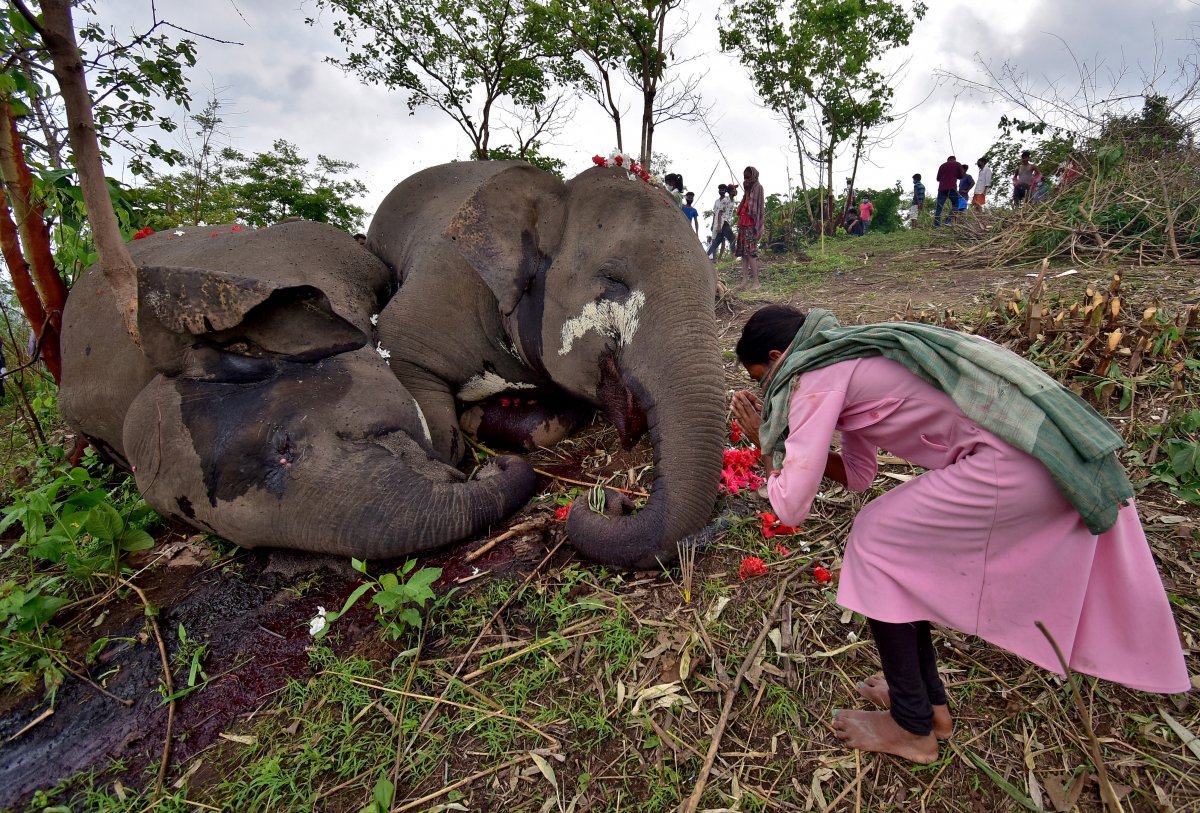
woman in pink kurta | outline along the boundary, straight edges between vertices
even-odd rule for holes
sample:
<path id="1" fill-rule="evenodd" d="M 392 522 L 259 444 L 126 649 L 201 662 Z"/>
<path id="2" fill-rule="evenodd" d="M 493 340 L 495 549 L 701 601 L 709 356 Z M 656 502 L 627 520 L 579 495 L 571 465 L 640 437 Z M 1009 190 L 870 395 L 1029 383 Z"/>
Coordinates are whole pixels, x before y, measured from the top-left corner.
<path id="1" fill-rule="evenodd" d="M 1034 622 L 1044 622 L 1073 669 L 1150 692 L 1182 692 L 1191 688 L 1172 613 L 1134 506 L 1121 508 L 1115 526 L 1095 537 L 1060 492 L 1043 464 L 972 422 L 947 394 L 890 359 L 871 355 L 803 372 L 793 384 L 783 466 L 768 475 L 768 493 L 774 511 L 785 524 L 798 525 L 808 514 L 824 475 L 858 492 L 869 487 L 876 474 L 876 449 L 882 449 L 928 470 L 869 503 L 858 513 L 846 544 L 837 602 L 867 617 L 880 649 L 884 680 L 872 679 L 859 686 L 865 696 L 891 708 L 890 720 L 864 712 L 842 712 L 834 724 L 839 736 L 855 747 L 896 753 L 924 763 L 937 757 L 936 735 L 949 735 L 951 719 L 938 675 L 927 621 L 978 636 L 1050 670 L 1061 671 L 1053 650 Z M 797 328 L 784 329 L 771 342 L 747 342 L 749 323 L 737 356 L 758 381 L 787 349 Z M 758 399 L 749 393 L 737 394 L 734 409 L 741 425 L 757 427 Z M 841 455 L 829 451 L 835 430 L 841 433 Z"/>

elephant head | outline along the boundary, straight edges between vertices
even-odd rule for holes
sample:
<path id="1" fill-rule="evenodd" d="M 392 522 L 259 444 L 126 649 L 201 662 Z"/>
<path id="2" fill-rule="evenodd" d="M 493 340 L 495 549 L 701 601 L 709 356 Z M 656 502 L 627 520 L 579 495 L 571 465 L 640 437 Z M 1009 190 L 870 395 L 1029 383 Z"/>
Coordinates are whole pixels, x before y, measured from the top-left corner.
<path id="1" fill-rule="evenodd" d="M 573 508 L 566 528 L 571 542 L 588 558 L 626 568 L 648 567 L 675 559 L 677 541 L 703 527 L 712 513 L 720 467 L 725 408 L 723 380 L 714 315 L 715 274 L 677 205 L 665 193 L 617 169 L 593 168 L 567 183 L 519 162 L 480 162 L 427 169 L 395 189 L 373 220 L 369 245 L 394 267 L 404 284 L 379 321 L 384 346 L 420 347 L 414 358 L 392 366 L 429 414 L 441 416 L 433 438 L 443 453 L 453 457 L 456 427 L 446 421 L 451 395 L 464 400 L 470 382 L 492 381 L 496 390 L 550 387 L 601 409 L 629 446 L 648 430 L 654 447 L 654 482 L 647 504 L 634 515 L 595 514 L 582 501 Z M 437 324 L 453 324 L 448 339 Z"/>
<path id="2" fill-rule="evenodd" d="M 472 480 L 434 455 L 421 410 L 370 343 L 372 317 L 391 288 L 388 268 L 331 225 L 297 222 L 249 233 L 212 232 L 214 237 L 158 235 L 135 247 L 139 270 L 139 322 L 143 343 L 140 354 L 126 335 L 108 329 L 119 320 L 98 271 L 68 301 L 63 357 L 72 359 L 63 380 L 63 411 L 68 420 L 129 464 L 145 499 L 158 510 L 249 547 L 268 545 L 373 558 L 400 556 L 470 536 L 509 516 L 531 497 L 536 485 L 532 471 L 518 458 L 501 459 Z M 436 522 L 426 509 L 431 494 L 444 502 L 448 515 Z M 120 370 L 116 363 L 138 358 L 141 362 Z"/>

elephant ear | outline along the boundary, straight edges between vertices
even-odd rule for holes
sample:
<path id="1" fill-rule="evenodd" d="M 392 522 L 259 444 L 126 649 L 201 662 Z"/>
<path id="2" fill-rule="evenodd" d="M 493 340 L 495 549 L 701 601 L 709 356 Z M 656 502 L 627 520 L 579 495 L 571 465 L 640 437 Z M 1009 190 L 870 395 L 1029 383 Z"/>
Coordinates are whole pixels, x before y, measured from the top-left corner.
<path id="1" fill-rule="evenodd" d="M 551 174 L 527 164 L 515 164 L 490 177 L 476 190 L 454 216 L 444 233 L 494 293 L 504 316 L 511 314 L 534 278 L 548 267 L 564 227 L 566 189 L 563 183 Z"/>
<path id="2" fill-rule="evenodd" d="M 358 328 L 334 312 L 326 294 L 312 285 L 285 285 L 219 271 L 185 267 L 143 267 L 138 269 L 138 319 L 143 341 L 143 353 L 158 372 L 173 376 L 185 371 L 188 357 L 197 345 L 250 358 L 280 358 L 306 363 L 364 346 L 368 337 Z"/>

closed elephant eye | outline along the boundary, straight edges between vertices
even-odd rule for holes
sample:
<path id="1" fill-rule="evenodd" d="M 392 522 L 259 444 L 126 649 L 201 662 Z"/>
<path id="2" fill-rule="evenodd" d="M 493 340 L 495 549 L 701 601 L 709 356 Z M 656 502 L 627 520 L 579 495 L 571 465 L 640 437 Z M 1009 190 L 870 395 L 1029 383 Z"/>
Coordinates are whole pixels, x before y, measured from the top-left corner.
<path id="1" fill-rule="evenodd" d="M 616 276 L 611 274 L 604 274 L 601 278 L 603 286 L 603 293 L 606 298 L 622 298 L 628 295 L 630 291 L 628 284 L 623 280 Z"/>

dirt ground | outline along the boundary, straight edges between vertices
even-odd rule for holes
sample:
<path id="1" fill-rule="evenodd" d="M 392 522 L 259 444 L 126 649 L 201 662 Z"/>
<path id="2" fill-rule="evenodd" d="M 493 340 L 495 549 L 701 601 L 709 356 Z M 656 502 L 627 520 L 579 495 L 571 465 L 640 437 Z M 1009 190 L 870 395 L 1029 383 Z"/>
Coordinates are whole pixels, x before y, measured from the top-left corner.
<path id="1" fill-rule="evenodd" d="M 35 810 L 55 801 L 80 810 L 362 810 L 385 775 L 397 786 L 391 810 L 674 810 L 703 784 L 698 810 L 956 811 L 1101 810 L 1099 778 L 1078 706 L 1063 680 L 976 640 L 945 630 L 935 637 L 957 720 L 956 732 L 932 767 L 844 750 L 829 733 L 834 708 L 861 705 L 853 684 L 878 668 L 864 620 L 836 607 L 833 588 L 814 579 L 815 564 L 836 571 L 846 530 L 864 500 L 918 472 L 885 455 L 876 489 L 864 496 L 829 489 L 800 534 L 783 538 L 784 553 L 757 531 L 766 504 L 751 493 L 723 498 L 694 565 L 665 574 L 612 574 L 574 560 L 553 509 L 597 480 L 636 493 L 647 487 L 650 448 L 621 452 L 611 429 L 597 426 L 532 459 L 546 475 L 544 493 L 500 532 L 421 562 L 445 569 L 436 589 L 444 595 L 419 639 L 384 641 L 365 601 L 339 622 L 326 650 L 314 647 L 306 625 L 320 607 L 339 608 L 359 578 L 342 560 L 214 547 L 182 527 L 165 529 L 131 578 L 160 610 L 157 627 L 172 657 L 184 647 L 177 629 L 208 644 L 202 667 L 210 680 L 170 708 L 162 702 L 160 654 L 138 598 L 125 590 L 70 611 L 72 664 L 100 635 L 122 642 L 66 683 L 50 708 L 37 695 L 0 695 L 0 809 Z M 837 247 L 836 258 L 765 257 L 762 290 L 725 293 L 717 307 L 729 389 L 749 384 L 729 353 L 748 314 L 767 301 L 827 307 L 846 322 L 910 318 L 979 320 L 990 302 L 1030 288 L 1039 269 L 958 267 L 953 247 L 891 247 L 880 238 Z M 1088 679 L 1081 682 L 1085 707 L 1124 810 L 1200 811 L 1200 704 L 1195 693 L 1163 698 Z M 1200 674 L 1200 511 L 1153 484 L 1139 495 L 1142 516 L 1175 607 L 1193 676 Z M 1200 298 L 1196 268 L 1123 269 L 1127 307 L 1177 309 Z M 1046 283 L 1065 298 L 1108 287 L 1113 270 L 1051 268 Z M 738 565 L 750 553 L 767 561 L 769 574 L 743 582 Z M 1168 391 L 1161 401 L 1139 401 L 1138 409 L 1168 411 L 1190 401 Z M 187 659 L 174 658 L 175 684 L 186 685 Z M 171 747 L 161 793 L 154 790 L 167 742 Z M 736 285 L 737 270 L 722 266 L 723 282 Z"/>

